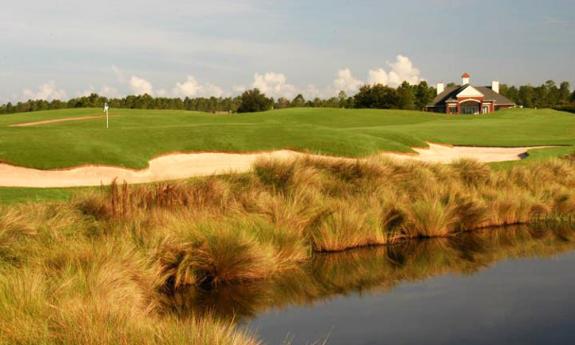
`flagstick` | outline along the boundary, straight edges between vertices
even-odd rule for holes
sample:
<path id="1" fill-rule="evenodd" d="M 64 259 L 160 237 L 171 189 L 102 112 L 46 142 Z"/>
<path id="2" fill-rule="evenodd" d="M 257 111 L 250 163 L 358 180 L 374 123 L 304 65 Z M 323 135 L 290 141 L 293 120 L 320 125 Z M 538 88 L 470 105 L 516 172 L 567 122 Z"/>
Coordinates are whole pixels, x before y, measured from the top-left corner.
<path id="1" fill-rule="evenodd" d="M 106 114 L 106 127 L 108 130 L 109 126 L 109 106 L 107 102 L 104 105 L 104 110 Z"/>

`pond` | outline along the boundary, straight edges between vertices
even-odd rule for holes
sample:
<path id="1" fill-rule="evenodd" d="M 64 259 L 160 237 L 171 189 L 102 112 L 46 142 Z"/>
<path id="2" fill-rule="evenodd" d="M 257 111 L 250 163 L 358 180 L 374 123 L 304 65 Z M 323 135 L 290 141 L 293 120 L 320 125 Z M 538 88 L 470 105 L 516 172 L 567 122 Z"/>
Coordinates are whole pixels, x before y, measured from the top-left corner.
<path id="1" fill-rule="evenodd" d="M 167 302 L 182 318 L 200 312 L 213 314 L 247 328 L 266 344 L 423 344 L 575 344 L 575 299 L 569 297 L 575 292 L 575 230 L 560 227 L 542 228 L 515 227 L 464 234 L 452 238 L 407 242 L 399 245 L 331 254 L 317 254 L 299 270 L 290 272 L 268 281 L 239 285 L 223 286 L 211 291 L 189 290 L 171 297 Z"/>

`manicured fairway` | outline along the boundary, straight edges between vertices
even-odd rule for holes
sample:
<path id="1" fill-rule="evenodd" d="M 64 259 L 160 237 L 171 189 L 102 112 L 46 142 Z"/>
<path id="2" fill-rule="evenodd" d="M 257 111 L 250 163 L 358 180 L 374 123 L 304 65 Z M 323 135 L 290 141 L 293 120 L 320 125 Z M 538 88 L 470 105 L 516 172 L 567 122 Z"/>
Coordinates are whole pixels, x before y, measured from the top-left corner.
<path id="1" fill-rule="evenodd" d="M 244 115 L 218 115 L 181 111 L 137 110 L 112 109 L 111 128 L 107 130 L 103 119 L 97 118 L 78 121 L 60 122 L 27 127 L 9 127 L 17 123 L 85 116 L 101 115 L 101 109 L 75 109 L 8 115 L 0 117 L 0 161 L 18 165 L 43 169 L 63 168 L 85 164 L 102 164 L 134 168 L 144 168 L 152 157 L 176 151 L 196 152 L 207 151 L 239 152 L 286 149 L 352 157 L 366 156 L 383 150 L 409 152 L 411 147 L 424 146 L 426 141 L 461 145 L 500 146 L 575 145 L 575 115 L 549 110 L 511 110 L 483 116 L 450 116 L 411 111 L 295 108 L 291 109 Z M 563 154 L 572 151 L 573 146 L 543 150 L 535 153 L 534 157 Z"/>
<path id="2" fill-rule="evenodd" d="M 59 200 L 68 200 L 73 195 L 84 190 L 89 190 L 86 188 L 22 188 L 0 187 L 0 205 L 5 204 L 10 204 L 22 202 L 37 202 Z"/>

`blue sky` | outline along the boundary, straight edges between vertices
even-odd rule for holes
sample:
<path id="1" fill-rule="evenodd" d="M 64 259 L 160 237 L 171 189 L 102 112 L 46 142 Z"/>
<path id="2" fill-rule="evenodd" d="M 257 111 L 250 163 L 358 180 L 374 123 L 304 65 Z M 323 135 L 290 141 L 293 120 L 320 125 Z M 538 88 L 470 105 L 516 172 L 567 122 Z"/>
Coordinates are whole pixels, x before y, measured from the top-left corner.
<path id="1" fill-rule="evenodd" d="M 292 96 L 299 92 L 312 96 L 329 96 L 343 89 L 351 93 L 360 85 L 367 82 L 379 82 L 394 85 L 403 80 L 414 82 L 424 79 L 431 83 L 457 81 L 464 70 L 472 74 L 473 83 L 486 84 L 495 79 L 511 84 L 529 83 L 538 84 L 548 79 L 575 81 L 575 0 L 405 0 L 401 1 L 335 0 L 280 1 L 240 0 L 184 1 L 129 0 L 115 1 L 54 0 L 48 1 L 0 0 L 0 102 L 30 98 L 72 97 L 93 91 L 112 96 L 148 92 L 158 95 L 183 96 L 233 95 L 246 88 L 257 86 L 273 96 Z"/>

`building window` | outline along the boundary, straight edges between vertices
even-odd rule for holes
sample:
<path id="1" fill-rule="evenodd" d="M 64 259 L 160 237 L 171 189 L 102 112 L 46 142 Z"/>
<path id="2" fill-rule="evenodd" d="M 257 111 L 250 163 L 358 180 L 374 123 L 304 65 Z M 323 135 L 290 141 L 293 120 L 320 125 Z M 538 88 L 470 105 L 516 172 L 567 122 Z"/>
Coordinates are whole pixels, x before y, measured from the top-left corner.
<path id="1" fill-rule="evenodd" d="M 487 105 L 483 105 L 482 109 L 482 113 L 484 114 L 488 114 L 489 112 L 489 106 Z"/>
<path id="2" fill-rule="evenodd" d="M 480 110 L 480 105 L 477 103 L 470 101 L 469 101 L 461 104 L 461 113 L 464 114 L 468 115 L 479 114 Z"/>

